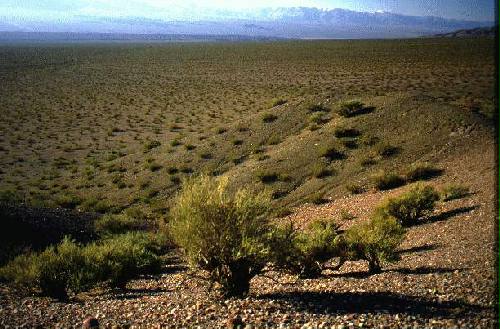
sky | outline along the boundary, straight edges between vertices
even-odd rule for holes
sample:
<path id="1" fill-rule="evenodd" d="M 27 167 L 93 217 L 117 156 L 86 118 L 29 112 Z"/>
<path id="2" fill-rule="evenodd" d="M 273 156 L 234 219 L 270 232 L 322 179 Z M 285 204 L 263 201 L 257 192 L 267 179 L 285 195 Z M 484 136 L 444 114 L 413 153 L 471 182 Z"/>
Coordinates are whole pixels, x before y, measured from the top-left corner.
<path id="1" fill-rule="evenodd" d="M 182 19 L 194 13 L 200 13 L 206 10 L 224 9 L 228 10 L 249 11 L 261 8 L 278 7 L 314 7 L 328 9 L 340 8 L 366 12 L 384 11 L 402 14 L 420 16 L 439 16 L 443 17 L 479 21 L 495 21 L 495 0 L 254 0 L 250 1 L 218 0 L 195 1 L 191 0 L 0 0 L 0 17 L 9 18 L 33 18 L 46 20 L 63 19 L 79 15 L 119 17 L 130 16 L 158 19 L 165 17 Z"/>

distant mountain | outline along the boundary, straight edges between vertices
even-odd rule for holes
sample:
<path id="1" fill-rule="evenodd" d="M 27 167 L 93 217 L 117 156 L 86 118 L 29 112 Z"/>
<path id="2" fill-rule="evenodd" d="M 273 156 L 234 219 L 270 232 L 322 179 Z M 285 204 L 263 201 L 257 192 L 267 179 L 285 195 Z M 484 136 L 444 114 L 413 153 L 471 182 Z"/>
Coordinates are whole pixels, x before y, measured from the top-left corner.
<path id="1" fill-rule="evenodd" d="M 448 33 L 436 34 L 432 36 L 434 37 L 444 37 L 451 38 L 474 37 L 494 37 L 496 36 L 498 27 L 497 26 L 494 26 L 490 27 L 486 27 L 470 29 L 463 29 L 455 31 Z"/>
<path id="2" fill-rule="evenodd" d="M 329 10 L 305 7 L 294 7 L 290 8 L 278 8 L 258 9 L 247 12 L 217 10 L 193 15 L 200 18 L 196 20 L 179 19 L 175 20 L 169 16 L 162 19 L 155 19 L 140 17 L 106 17 L 84 16 L 79 15 L 54 21 L 45 21 L 24 19 L 16 21 L 12 19 L 0 18 L 0 31 L 14 31 L 33 32 L 37 31 L 52 32 L 141 34 L 202 35 L 230 35 L 251 37 L 296 38 L 306 39 L 329 38 L 397 38 L 416 37 L 435 34 L 443 34 L 458 30 L 464 30 L 480 27 L 490 27 L 494 22 L 480 22 L 468 21 L 429 16 L 411 16 L 385 12 L 359 12 L 342 9 L 333 9 Z"/>

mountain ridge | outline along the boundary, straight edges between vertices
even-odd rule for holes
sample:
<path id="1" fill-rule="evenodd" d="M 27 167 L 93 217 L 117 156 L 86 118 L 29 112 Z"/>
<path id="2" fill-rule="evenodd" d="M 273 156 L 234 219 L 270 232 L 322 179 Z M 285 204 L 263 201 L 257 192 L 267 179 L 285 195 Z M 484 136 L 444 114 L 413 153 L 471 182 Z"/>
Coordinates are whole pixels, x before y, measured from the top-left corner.
<path id="1" fill-rule="evenodd" d="M 493 22 L 472 21 L 452 19 L 434 16 L 412 16 L 387 12 L 361 12 L 344 9 L 322 9 L 311 7 L 282 7 L 262 9 L 248 12 L 242 12 L 226 10 L 209 12 L 202 15 L 198 15 L 199 19 L 174 19 L 170 17 L 158 18 L 150 18 L 138 16 L 126 16 L 122 17 L 77 15 L 53 21 L 33 20 L 16 20 L 0 17 L 0 32 L 54 32 L 87 33 L 150 34 L 197 35 L 232 35 L 258 37 L 309 39 L 331 39 L 396 38 L 405 38 L 447 33 L 455 31 L 493 26 Z"/>

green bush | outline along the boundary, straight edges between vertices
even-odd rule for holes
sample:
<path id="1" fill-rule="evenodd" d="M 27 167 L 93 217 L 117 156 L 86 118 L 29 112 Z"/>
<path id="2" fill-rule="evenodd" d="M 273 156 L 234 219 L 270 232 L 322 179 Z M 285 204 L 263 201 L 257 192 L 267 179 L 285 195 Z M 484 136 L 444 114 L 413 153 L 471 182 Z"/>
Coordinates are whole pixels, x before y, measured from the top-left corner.
<path id="1" fill-rule="evenodd" d="M 405 231 L 394 217 L 376 215 L 369 221 L 353 226 L 346 231 L 344 236 L 339 237 L 336 241 L 337 252 L 345 260 L 358 260 L 360 259 L 368 261 L 370 273 L 377 273 L 381 271 L 381 265 L 385 262 L 392 262 L 398 260 L 398 255 L 396 249 L 404 239 Z"/>
<path id="2" fill-rule="evenodd" d="M 443 188 L 441 192 L 441 199 L 444 201 L 448 201 L 462 198 L 470 194 L 469 188 L 465 186 L 457 185 L 451 184 L 453 185 L 448 185 L 444 187 Z"/>
<path id="3" fill-rule="evenodd" d="M 42 252 L 20 255 L 0 269 L 0 277 L 10 282 L 25 292 L 35 293 L 63 300 L 67 298 L 69 292 L 76 293 L 89 290 L 99 284 L 106 282 L 113 286 L 124 287 L 127 282 L 139 274 L 157 271 L 161 265 L 158 255 L 161 249 L 153 235 L 142 233 L 128 233 L 84 246 L 78 244 L 67 238 L 55 247 L 51 246 Z"/>
<path id="4" fill-rule="evenodd" d="M 279 99 L 273 99 L 271 102 L 271 107 L 274 107 L 288 103 L 286 99 L 277 98 Z"/>
<path id="5" fill-rule="evenodd" d="M 376 145 L 375 144 L 374 150 L 377 154 L 383 158 L 387 158 L 396 155 L 400 150 L 399 148 L 390 144 L 386 143 L 380 143 Z"/>
<path id="6" fill-rule="evenodd" d="M 365 192 L 365 188 L 362 186 L 357 184 L 351 183 L 353 184 L 348 184 L 345 186 L 346 190 L 350 192 L 352 194 L 360 194 Z"/>
<path id="7" fill-rule="evenodd" d="M 336 249 L 335 248 L 334 241 L 338 234 L 339 227 L 332 220 L 316 220 L 311 223 L 304 232 L 300 232 L 296 237 L 295 242 L 299 252 L 298 262 L 299 276 L 308 278 L 320 276 L 323 268 L 323 264 L 335 256 Z"/>
<path id="8" fill-rule="evenodd" d="M 328 161 L 341 160 L 346 158 L 346 155 L 342 152 L 338 150 L 335 146 L 327 145 L 320 149 L 320 156 L 326 158 Z"/>
<path id="9" fill-rule="evenodd" d="M 321 274 L 324 265 L 327 261 L 336 256 L 336 248 L 334 242 L 338 234 L 338 226 L 331 220 L 320 219 L 311 222 L 304 231 L 295 230 L 292 225 L 283 225 L 275 227 L 272 231 L 270 242 L 272 252 L 270 262 L 279 269 L 285 270 L 298 275 L 303 278 L 312 278 L 317 277 Z"/>
<path id="10" fill-rule="evenodd" d="M 276 120 L 277 120 L 278 117 L 274 114 L 270 113 L 267 113 L 263 115 L 262 120 L 265 123 L 270 123 Z"/>
<path id="11" fill-rule="evenodd" d="M 202 176 L 195 178 L 191 178 L 185 181 L 181 190 L 176 197 L 171 211 L 170 232 L 175 242 L 182 248 L 189 263 L 194 267 L 208 271 L 211 282 L 218 283 L 224 296 L 241 296 L 247 294 L 251 278 L 260 273 L 267 261 L 269 252 L 267 237 L 270 229 L 265 216 L 269 210 L 270 204 L 270 197 L 266 194 L 261 193 L 254 195 L 243 189 L 231 194 L 228 189 L 227 180 Z"/>
<path id="12" fill-rule="evenodd" d="M 330 110 L 329 108 L 323 105 L 319 104 L 311 104 L 307 106 L 307 110 L 310 112 L 314 113 L 315 112 L 329 112 Z"/>
<path id="13" fill-rule="evenodd" d="M 439 199 L 439 196 L 435 189 L 431 186 L 426 186 L 418 184 L 407 192 L 395 198 L 389 198 L 387 201 L 377 208 L 376 212 L 381 215 L 391 216 L 395 218 L 404 226 L 408 226 L 416 224 L 419 219 L 434 210 L 435 204 Z"/>
<path id="14" fill-rule="evenodd" d="M 314 113 L 310 115 L 309 120 L 311 124 L 320 125 L 321 125 L 328 122 L 329 120 L 330 119 L 326 118 L 322 112 L 314 112 Z"/>
<path id="15" fill-rule="evenodd" d="M 150 140 L 152 141 L 148 141 L 144 146 L 144 151 L 146 151 L 146 152 L 150 150 L 158 147 L 161 146 L 161 142 L 156 140 Z"/>
<path id="16" fill-rule="evenodd" d="M 357 129 L 353 128 L 346 127 L 342 126 L 337 126 L 334 130 L 334 136 L 338 138 L 353 137 L 357 137 L 361 135 L 361 134 Z"/>
<path id="17" fill-rule="evenodd" d="M 423 180 L 427 180 L 438 176 L 442 173 L 442 169 L 437 168 L 431 164 L 425 163 L 415 163 L 408 169 L 406 173 L 406 177 L 407 181 L 412 182 Z"/>
<path id="18" fill-rule="evenodd" d="M 366 108 L 363 103 L 359 101 L 353 100 L 354 101 L 343 102 L 337 110 L 338 114 L 344 117 L 352 117 L 360 114 L 367 113 L 370 108 Z"/>
<path id="19" fill-rule="evenodd" d="M 387 190 L 402 186 L 406 183 L 405 180 L 402 176 L 392 173 L 388 173 L 384 171 L 380 171 L 380 172 L 372 176 L 372 179 L 373 183 L 378 190 Z"/>

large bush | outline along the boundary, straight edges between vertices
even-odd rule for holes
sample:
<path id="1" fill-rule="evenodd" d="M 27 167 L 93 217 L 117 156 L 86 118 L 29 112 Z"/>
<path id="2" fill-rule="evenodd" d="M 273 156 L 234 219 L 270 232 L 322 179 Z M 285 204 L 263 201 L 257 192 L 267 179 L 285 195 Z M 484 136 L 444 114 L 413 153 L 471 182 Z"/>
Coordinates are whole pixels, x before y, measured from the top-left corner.
<path id="1" fill-rule="evenodd" d="M 433 210 L 437 201 L 439 200 L 439 195 L 432 186 L 426 186 L 418 184 L 408 191 L 398 197 L 389 199 L 376 210 L 379 215 L 395 217 L 403 226 L 408 226 L 416 224 L 419 219 Z"/>
<path id="2" fill-rule="evenodd" d="M 187 259 L 192 266 L 208 271 L 211 282 L 219 283 L 223 296 L 242 296 L 248 292 L 250 279 L 260 273 L 267 261 L 269 253 L 268 240 L 270 229 L 265 216 L 269 210 L 270 197 L 265 193 L 253 194 L 243 189 L 233 193 L 228 192 L 227 180 L 201 176 L 186 180 L 171 209 L 171 218 L 170 229 L 173 239 L 184 251 Z"/>
<path id="3" fill-rule="evenodd" d="M 351 227 L 346 231 L 344 235 L 336 239 L 336 244 L 337 252 L 341 257 L 341 261 L 350 260 L 358 260 L 360 259 L 368 261 L 370 273 L 378 273 L 381 269 L 381 265 L 385 262 L 392 262 L 398 260 L 398 254 L 396 250 L 404 238 L 405 231 L 395 218 L 387 216 L 375 215 L 371 220 Z"/>
<path id="4" fill-rule="evenodd" d="M 88 290 L 101 283 L 107 282 L 116 287 L 123 287 L 131 279 L 139 274 L 158 270 L 160 266 L 160 261 L 157 255 L 160 249 L 153 236 L 145 233 L 130 233 L 117 236 L 85 246 L 80 245 L 66 237 L 58 246 L 48 248 L 41 253 L 32 253 L 18 256 L 4 267 L 0 269 L 0 276 L 25 291 L 35 293 L 59 299 L 66 299 L 69 292 L 76 293 Z"/>

